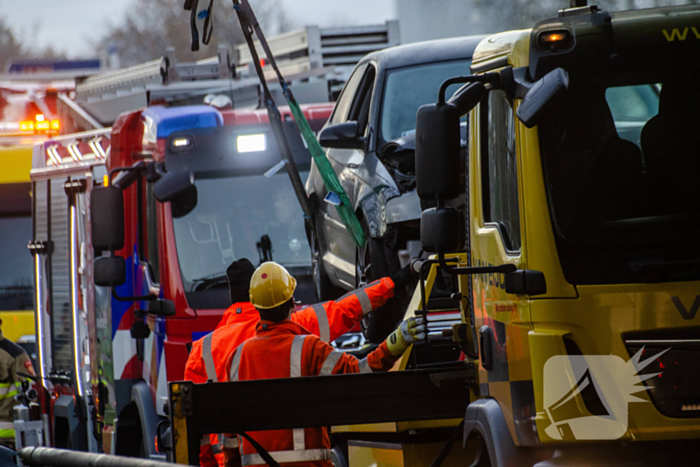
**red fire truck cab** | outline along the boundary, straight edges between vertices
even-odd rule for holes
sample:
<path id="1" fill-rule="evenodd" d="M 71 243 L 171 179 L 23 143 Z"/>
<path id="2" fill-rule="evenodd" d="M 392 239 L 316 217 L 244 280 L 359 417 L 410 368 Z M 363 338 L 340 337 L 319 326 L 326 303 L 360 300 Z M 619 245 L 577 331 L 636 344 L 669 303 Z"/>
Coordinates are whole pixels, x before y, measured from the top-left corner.
<path id="1" fill-rule="evenodd" d="M 247 258 L 255 264 L 270 258 L 284 265 L 300 280 L 296 299 L 306 303 L 314 302 L 310 256 L 303 215 L 279 153 L 265 110 L 220 110 L 207 106 L 153 107 L 120 115 L 111 131 L 98 131 L 60 137 L 35 145 L 32 175 L 34 237 L 30 245 L 35 259 L 38 371 L 43 382 L 41 394 L 45 445 L 134 456 L 162 457 L 155 445 L 158 424 L 164 418 L 168 381 L 182 379 L 190 343 L 214 329 L 230 302 L 225 270 L 234 259 Z M 303 181 L 310 168 L 310 156 L 287 108 L 280 108 L 295 161 Z M 312 128 L 317 132 L 331 114 L 332 103 L 302 106 Z"/>

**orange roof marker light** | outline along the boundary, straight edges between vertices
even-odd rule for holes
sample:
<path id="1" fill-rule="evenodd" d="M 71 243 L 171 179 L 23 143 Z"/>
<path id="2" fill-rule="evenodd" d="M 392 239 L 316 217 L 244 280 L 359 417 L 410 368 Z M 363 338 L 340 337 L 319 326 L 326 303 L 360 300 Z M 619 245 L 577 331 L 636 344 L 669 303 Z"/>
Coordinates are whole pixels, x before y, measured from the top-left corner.
<path id="1" fill-rule="evenodd" d="M 538 39 L 539 45 L 542 49 L 548 49 L 552 51 L 564 50 L 570 48 L 573 44 L 573 38 L 571 33 L 567 30 L 557 30 L 553 31 L 545 31 L 541 32 Z"/>
<path id="2" fill-rule="evenodd" d="M 20 131 L 34 131 L 34 122 L 32 121 L 21 121 L 20 124 Z"/>

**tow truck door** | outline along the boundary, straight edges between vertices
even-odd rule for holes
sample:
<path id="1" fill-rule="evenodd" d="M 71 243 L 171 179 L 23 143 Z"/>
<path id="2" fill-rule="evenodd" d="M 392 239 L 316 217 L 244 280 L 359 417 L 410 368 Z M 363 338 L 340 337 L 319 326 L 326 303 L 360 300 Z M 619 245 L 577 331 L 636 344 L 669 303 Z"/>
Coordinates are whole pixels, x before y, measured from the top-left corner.
<path id="1" fill-rule="evenodd" d="M 526 269 L 522 223 L 522 211 L 520 167 L 520 156 L 517 143 L 517 126 L 512 99 L 503 90 L 492 90 L 472 114 L 470 189 L 471 216 L 470 221 L 472 266 L 488 266 L 511 263 L 522 269 Z M 513 439 L 524 441 L 534 436 L 525 420 L 535 414 L 528 340 L 530 325 L 528 301 L 525 297 L 505 293 L 505 278 L 503 274 L 473 275 L 474 308 L 481 354 L 479 372 L 481 396 L 495 398 L 501 406 Z M 490 355 L 484 355 L 484 348 L 491 348 Z"/>

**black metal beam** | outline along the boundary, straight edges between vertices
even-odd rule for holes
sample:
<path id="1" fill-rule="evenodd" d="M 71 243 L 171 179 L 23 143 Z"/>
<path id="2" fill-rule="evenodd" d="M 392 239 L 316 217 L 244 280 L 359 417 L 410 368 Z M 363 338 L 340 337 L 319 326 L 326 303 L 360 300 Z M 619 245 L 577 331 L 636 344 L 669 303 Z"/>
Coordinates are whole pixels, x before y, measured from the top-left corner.
<path id="1" fill-rule="evenodd" d="M 221 383 L 194 384 L 189 382 L 171 383 L 171 412 L 176 417 L 185 418 L 189 450 L 198 452 L 199 439 L 203 433 L 240 432 L 308 427 L 459 418 L 463 417 L 469 401 L 468 381 L 474 377 L 474 369 L 447 372 L 437 369 L 368 374 L 359 374 Z M 195 452 L 188 452 L 189 463 L 196 458 Z M 177 426 L 176 420 L 172 420 L 172 426 Z M 177 463 L 185 460 L 176 458 Z M 174 383 L 178 390 L 172 390 Z"/>

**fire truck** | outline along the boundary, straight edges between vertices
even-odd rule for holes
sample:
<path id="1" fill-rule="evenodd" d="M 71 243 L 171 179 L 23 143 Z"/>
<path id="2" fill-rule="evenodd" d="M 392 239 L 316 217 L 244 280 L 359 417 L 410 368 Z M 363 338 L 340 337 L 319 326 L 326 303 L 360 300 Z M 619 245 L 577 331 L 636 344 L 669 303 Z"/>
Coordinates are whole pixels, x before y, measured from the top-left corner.
<path id="1" fill-rule="evenodd" d="M 159 457 L 155 443 L 158 424 L 164 420 L 168 381 L 182 379 L 190 343 L 214 329 L 229 303 L 225 268 L 235 259 L 246 257 L 255 263 L 271 258 L 288 267 L 300 280 L 298 301 L 314 302 L 310 254 L 306 241 L 303 216 L 280 156 L 264 110 L 218 110 L 209 106 L 170 107 L 153 107 L 120 115 L 111 130 L 98 130 L 53 138 L 35 146 L 31 175 L 34 235 L 30 248 L 34 256 L 37 314 L 38 374 L 43 384 L 40 391 L 45 445 L 134 456 Z M 309 172 L 310 156 L 291 120 L 290 110 L 282 108 L 296 165 L 303 177 Z M 303 106 L 313 130 L 318 131 L 331 113 L 332 104 Z"/>
<path id="2" fill-rule="evenodd" d="M 261 110 L 260 81 L 249 73 L 252 58 L 242 46 L 230 53 L 220 46 L 218 56 L 191 63 L 178 63 L 171 49 L 160 60 L 77 79 L 74 94 L 58 93 L 57 106 L 62 132 L 70 132 L 35 145 L 31 172 L 34 270 L 39 395 L 42 412 L 41 434 L 33 433 L 42 445 L 144 457 L 164 457 L 155 446 L 159 423 L 165 420 L 168 382 L 182 379 L 190 344 L 215 328 L 229 302 L 225 269 L 235 259 L 246 257 L 254 263 L 271 259 L 285 265 L 299 280 L 297 299 L 306 304 L 316 301 L 311 278 L 311 258 L 301 209 L 285 172 L 292 161 L 305 181 L 311 158 L 287 108 L 280 109 L 294 158 L 283 162 L 265 110 Z M 301 104 L 312 129 L 318 132 L 329 116 L 334 98 L 357 61 L 365 53 L 398 43 L 398 27 L 394 20 L 382 25 L 342 28 L 309 27 L 271 39 L 271 44 Z M 205 96 L 223 98 L 223 105 L 199 106 Z M 273 95 L 281 99 L 281 88 L 273 86 Z"/>

